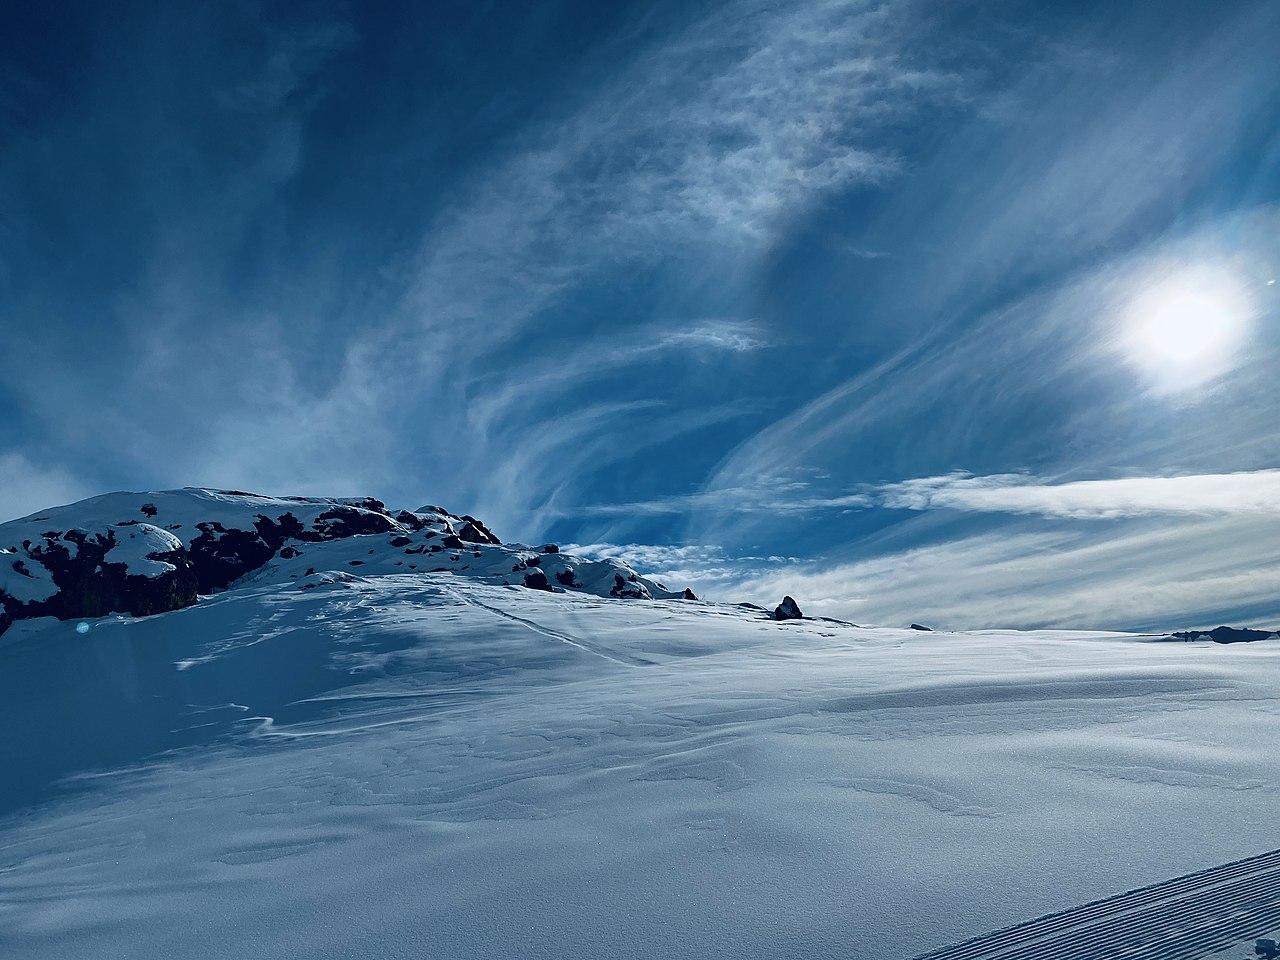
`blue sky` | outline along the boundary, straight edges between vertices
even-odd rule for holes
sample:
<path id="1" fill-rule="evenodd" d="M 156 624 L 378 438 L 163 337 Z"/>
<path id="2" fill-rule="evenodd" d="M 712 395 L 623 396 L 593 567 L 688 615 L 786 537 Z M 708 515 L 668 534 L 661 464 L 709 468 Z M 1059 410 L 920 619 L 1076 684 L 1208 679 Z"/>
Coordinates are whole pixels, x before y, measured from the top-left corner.
<path id="1" fill-rule="evenodd" d="M 554 540 L 627 555 L 720 599 L 798 597 L 808 610 L 872 622 L 1149 627 L 1240 621 L 1280 623 L 1280 289 L 1280 7 L 1272 3 L 810 2 L 389 4 L 32 6 L 14 11 L 0 50 L 0 516 L 13 516 L 102 491 L 202 484 L 293 494 L 371 494 L 400 505 L 434 502 L 479 514 L 507 539 Z"/>

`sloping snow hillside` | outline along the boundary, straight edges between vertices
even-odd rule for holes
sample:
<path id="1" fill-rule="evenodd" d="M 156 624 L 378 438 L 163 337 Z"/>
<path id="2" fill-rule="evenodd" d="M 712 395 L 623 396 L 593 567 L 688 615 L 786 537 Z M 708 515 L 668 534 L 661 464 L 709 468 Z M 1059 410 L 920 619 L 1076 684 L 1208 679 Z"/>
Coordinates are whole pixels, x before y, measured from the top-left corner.
<path id="1" fill-rule="evenodd" d="M 1041 914 L 1280 846 L 1275 816 L 1280 790 L 1280 640 L 1231 645 L 1171 643 L 1121 634 L 995 631 L 963 634 L 864 628 L 813 620 L 774 621 L 758 610 L 678 599 L 616 599 L 573 590 L 556 593 L 497 582 L 521 572 L 479 565 L 498 545 L 459 548 L 452 572 L 406 571 L 404 548 L 366 547 L 424 531 L 385 531 L 296 543 L 300 557 L 274 556 L 231 587 L 159 616 L 89 618 L 87 633 L 49 616 L 16 621 L 0 643 L 0 957 L 34 960 L 95 957 L 190 958 L 906 958 Z M 158 533 L 117 529 L 115 550 L 140 577 L 178 551 Z M 158 498 L 149 525 L 191 544 Z M 333 506 L 315 503 L 294 515 L 308 529 Z"/>

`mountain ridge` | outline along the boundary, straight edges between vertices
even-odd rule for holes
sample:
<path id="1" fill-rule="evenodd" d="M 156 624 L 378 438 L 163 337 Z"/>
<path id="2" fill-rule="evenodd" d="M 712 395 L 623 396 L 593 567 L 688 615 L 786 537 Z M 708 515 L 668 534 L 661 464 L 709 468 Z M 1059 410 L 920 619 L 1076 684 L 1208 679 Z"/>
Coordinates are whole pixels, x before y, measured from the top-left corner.
<path id="1" fill-rule="evenodd" d="M 316 578 L 330 571 L 370 573 L 452 572 L 481 580 L 554 592 L 573 591 L 617 599 L 697 599 L 689 589 L 675 590 L 636 572 L 625 560 L 584 558 L 560 552 L 555 544 L 503 543 L 481 519 L 428 504 L 414 510 L 393 510 L 375 498 L 276 497 L 236 490 L 186 486 L 175 490 L 107 493 L 0 524 L 0 635 L 19 620 L 48 616 L 66 620 L 120 613 L 142 616 L 182 609 L 245 580 L 296 582 L 302 590 L 314 587 Z"/>

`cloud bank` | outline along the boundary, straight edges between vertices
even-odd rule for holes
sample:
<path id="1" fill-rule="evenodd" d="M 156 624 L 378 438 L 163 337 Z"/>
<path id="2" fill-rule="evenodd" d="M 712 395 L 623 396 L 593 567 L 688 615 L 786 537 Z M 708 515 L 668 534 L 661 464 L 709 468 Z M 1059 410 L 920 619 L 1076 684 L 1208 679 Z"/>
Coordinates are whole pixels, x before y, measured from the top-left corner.
<path id="1" fill-rule="evenodd" d="M 921 510 L 941 509 L 1082 519 L 1114 519 L 1155 514 L 1224 515 L 1247 514 L 1280 514 L 1280 470 L 1270 469 L 1232 473 L 1161 477 L 1145 477 L 1053 483 L 1022 475 L 973 476 L 963 473 L 908 480 L 879 487 L 875 501 L 881 506 L 894 509 Z"/>

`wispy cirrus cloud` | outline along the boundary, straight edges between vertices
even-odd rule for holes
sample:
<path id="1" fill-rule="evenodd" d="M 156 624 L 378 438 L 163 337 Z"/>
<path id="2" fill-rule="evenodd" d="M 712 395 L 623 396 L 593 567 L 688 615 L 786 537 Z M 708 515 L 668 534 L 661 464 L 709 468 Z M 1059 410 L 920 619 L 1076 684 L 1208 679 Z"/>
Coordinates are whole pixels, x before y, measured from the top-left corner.
<path id="1" fill-rule="evenodd" d="M 717 545 L 690 544 L 594 543 L 590 544 L 564 544 L 562 549 L 581 556 L 623 559 L 641 571 L 672 586 L 696 583 L 699 589 L 719 590 L 765 572 L 802 566 L 800 558 L 784 555 L 732 554 Z"/>
<path id="2" fill-rule="evenodd" d="M 742 267 L 739 258 L 757 256 L 773 237 L 827 191 L 860 182 L 879 182 L 897 170 L 898 159 L 879 145 L 875 133 L 888 121 L 919 106 L 920 99 L 956 95 L 957 78 L 906 57 L 908 3 L 871 6 L 851 0 L 829 0 L 789 7 L 748 0 L 721 8 L 632 60 L 561 119 L 527 131 L 511 157 L 478 175 L 473 190 L 444 214 L 423 242 L 408 310 L 414 320 L 436 331 L 463 320 L 481 320 L 498 332 L 524 320 L 575 284 L 624 259 L 632 265 L 669 257 L 675 244 L 730 276 Z"/>
<path id="3" fill-rule="evenodd" d="M 368 18 L 278 30 L 254 17 L 242 27 L 249 43 L 209 30 L 181 31 L 181 52 L 143 50 L 160 65 L 99 85 L 86 113 L 97 123 L 151 100 L 152 83 L 178 103 L 193 90 L 217 92 L 188 130 L 182 108 L 138 117 L 121 149 L 131 168 L 133 145 L 160 142 L 137 184 L 126 185 L 129 211 L 159 211 L 161 229 L 123 229 L 135 247 L 121 266 L 121 298 L 88 305 L 117 332 L 97 355 L 79 356 L 76 336 L 58 344 L 82 370 L 54 395 L 24 361 L 0 362 L 0 376 L 46 425 L 44 442 L 119 461 L 116 470 L 154 483 L 211 482 L 307 492 L 319 485 L 394 497 L 446 499 L 523 529 L 552 492 L 590 484 L 590 470 L 551 439 L 600 451 L 626 435 L 632 455 L 699 422 L 725 398 L 643 407 L 669 394 L 672 377 L 616 378 L 603 398 L 582 395 L 600 373 L 681 363 L 686 356 L 744 358 L 776 338 L 757 324 L 736 319 L 760 257 L 828 192 L 892 178 L 900 160 L 876 133 L 926 100 L 956 94 L 949 76 L 909 50 L 912 4 L 830 0 L 791 6 L 740 0 L 670 18 L 666 32 L 622 27 L 603 58 L 584 57 L 584 76 L 530 106 L 441 184 L 424 171 L 419 222 L 397 222 L 380 263 L 354 256 L 385 238 L 348 230 L 341 207 L 324 209 L 329 193 L 342 194 L 327 170 L 351 159 L 377 195 L 379 179 L 402 184 L 424 156 L 453 151 L 452 136 L 417 115 L 396 115 L 394 130 L 369 129 L 364 114 L 335 112 L 329 97 L 379 46 Z M 48 154 L 87 157 L 82 117 L 18 145 L 15 185 Z M 661 303 L 590 308 L 593 297 L 660 273 Z M 41 328 L 50 290 L 9 300 L 14 328 Z M 104 35 L 102 54 L 154 31 L 126 17 Z M 421 77 L 388 59 L 375 73 L 397 97 Z M 362 140 L 354 147 L 324 135 L 338 116 Z M 158 412 L 182 426 L 138 429 Z M 108 410 L 93 402 L 105 382 L 116 399 Z M 179 55 L 204 71 L 167 73 Z M 317 226 L 300 257 L 292 235 Z M 245 52 L 224 78 L 217 65 Z M 636 429 L 640 408 L 654 428 Z"/>
<path id="4" fill-rule="evenodd" d="M 811 511 L 874 507 L 877 501 L 871 492 L 857 492 L 827 496 L 814 495 L 806 482 L 764 477 L 759 484 L 634 501 L 595 504 L 563 509 L 564 516 L 592 517 L 625 516 L 661 516 L 696 512 L 710 515 L 756 513 L 795 514 Z"/>
<path id="5" fill-rule="evenodd" d="M 485 434 L 506 424 L 516 413 L 528 413 L 530 408 L 557 404 L 567 392 L 577 390 L 628 369 L 682 357 L 705 361 L 757 351 L 769 345 L 759 322 L 712 318 L 679 322 L 659 321 L 622 331 L 611 330 L 568 346 L 552 356 L 531 360 L 517 379 L 506 373 L 478 377 L 469 385 L 473 396 L 466 409 L 470 424 Z"/>
<path id="6" fill-rule="evenodd" d="M 1051 482 L 1021 474 L 974 476 L 961 472 L 941 476 L 911 479 L 878 487 L 874 502 L 886 508 L 921 510 L 945 509 L 989 513 L 1004 513 L 1078 519 L 1113 519 L 1158 514 L 1219 515 L 1250 514 L 1280 514 L 1280 468 L 1229 473 Z"/>
<path id="7" fill-rule="evenodd" d="M 963 471 L 873 485 L 863 485 L 851 492 L 821 495 L 806 481 L 763 480 L 755 485 L 646 500 L 584 506 L 576 512 L 584 516 L 676 514 L 691 511 L 725 514 L 771 512 L 783 514 L 849 509 L 936 510 L 1027 515 L 1072 519 L 1117 519 L 1158 514 L 1214 515 L 1219 514 L 1280 514 L 1280 468 L 1230 473 L 1060 481 L 1023 474 L 973 475 Z"/>
<path id="8" fill-rule="evenodd" d="M 882 545 L 871 555 L 849 560 L 829 559 L 786 569 L 753 571 L 730 583 L 716 583 L 717 597 L 773 602 L 785 592 L 797 596 L 806 612 L 823 613 L 870 624 L 905 625 L 914 621 L 945 629 L 1012 628 L 1061 628 L 1163 631 L 1191 626 L 1214 626 L 1224 621 L 1280 624 L 1280 564 L 1272 548 L 1280 534 L 1280 516 L 1182 517 L 1176 522 L 1148 519 L 1121 521 L 1118 527 L 1083 524 L 1045 529 L 1021 519 L 1012 525 L 903 549 Z"/>
<path id="9" fill-rule="evenodd" d="M 341 383 L 369 384 L 377 406 L 401 405 L 405 380 L 420 386 L 413 402 L 466 413 L 435 424 L 442 441 L 467 455 L 454 475 L 459 497 L 503 523 L 531 529 L 529 516 L 549 516 L 546 490 L 563 499 L 591 478 L 569 474 L 567 459 L 535 457 L 548 421 L 603 375 L 691 354 L 730 357 L 753 353 L 775 339 L 755 322 L 717 319 L 680 324 L 634 315 L 598 322 L 582 340 L 558 314 L 561 307 L 602 279 L 624 287 L 636 276 L 660 270 L 667 301 L 715 280 L 715 310 L 732 311 L 769 246 L 830 191 L 883 182 L 899 169 L 899 160 L 877 134 L 927 101 L 958 96 L 959 79 L 910 52 L 912 8 L 906 1 L 872 6 L 851 0 L 825 0 L 791 7 L 746 0 L 715 9 L 654 44 L 621 52 L 614 71 L 576 99 L 512 137 L 510 152 L 478 168 L 455 201 L 435 218 L 405 271 L 406 289 L 391 317 L 346 357 Z M 671 382 L 637 377 L 612 387 L 636 402 L 667 394 Z M 687 409 L 667 413 L 657 435 L 673 436 L 701 419 Z M 597 423 L 608 436 L 577 434 L 604 443 L 639 435 L 625 419 Z M 523 463 L 522 481 L 512 486 L 494 465 Z M 523 348 L 517 377 L 503 352 L 519 339 Z M 545 336 L 556 348 L 539 349 Z"/>

